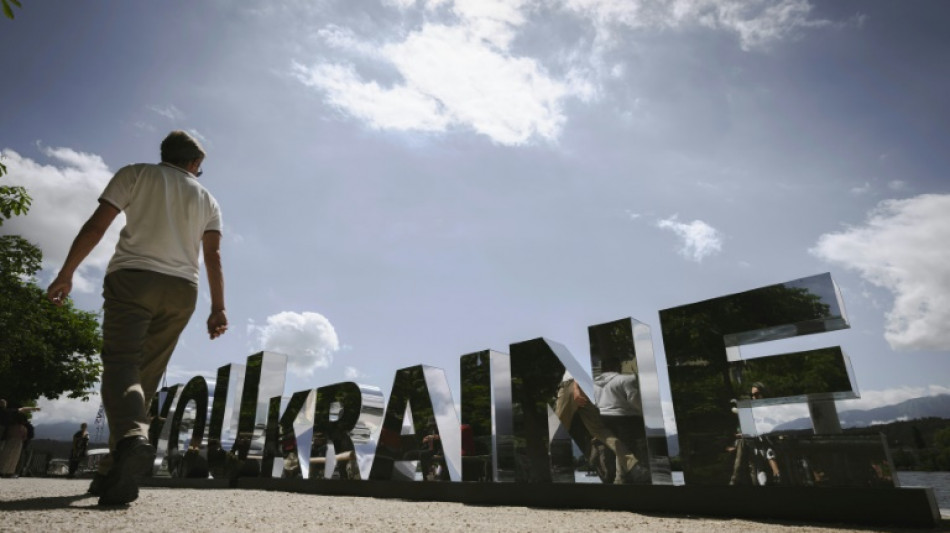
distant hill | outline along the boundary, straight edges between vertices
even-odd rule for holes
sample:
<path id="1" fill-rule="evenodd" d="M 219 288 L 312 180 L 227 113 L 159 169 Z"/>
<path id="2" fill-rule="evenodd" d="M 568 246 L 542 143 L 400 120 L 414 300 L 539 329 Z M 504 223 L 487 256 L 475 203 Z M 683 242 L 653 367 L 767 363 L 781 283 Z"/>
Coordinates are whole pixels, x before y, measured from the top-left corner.
<path id="1" fill-rule="evenodd" d="M 851 410 L 839 412 L 843 428 L 861 428 L 892 423 L 903 420 L 913 420 L 931 418 L 950 419 L 950 395 L 939 395 L 912 399 L 894 405 L 865 410 Z M 775 432 L 806 430 L 812 429 L 811 419 L 806 417 L 793 420 L 777 426 L 772 430 Z M 670 457 L 678 456 L 679 452 L 678 438 L 676 434 L 671 434 L 667 438 Z"/>
<path id="2" fill-rule="evenodd" d="M 61 423 L 43 424 L 35 425 L 35 439 L 45 439 L 57 441 L 71 441 L 73 436 L 79 429 L 79 424 L 72 422 L 59 422 Z M 90 424 L 87 430 L 94 440 L 96 437 L 96 427 Z M 103 428 L 100 439 L 104 441 L 108 440 L 108 428 Z"/>
<path id="3" fill-rule="evenodd" d="M 941 395 L 911 399 L 894 405 L 865 410 L 853 410 L 838 412 L 843 428 L 858 428 L 891 423 L 896 421 L 929 418 L 939 418 L 950 419 L 950 395 Z M 805 429 L 811 429 L 811 419 L 806 417 L 793 420 L 775 427 L 772 431 L 789 431 Z"/>

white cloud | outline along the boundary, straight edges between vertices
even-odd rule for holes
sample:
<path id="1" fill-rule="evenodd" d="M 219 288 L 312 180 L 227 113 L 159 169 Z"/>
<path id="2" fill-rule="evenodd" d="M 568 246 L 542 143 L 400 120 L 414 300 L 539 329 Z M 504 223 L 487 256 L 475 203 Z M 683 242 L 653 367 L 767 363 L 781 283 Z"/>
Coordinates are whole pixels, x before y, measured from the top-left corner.
<path id="1" fill-rule="evenodd" d="M 425 9 L 434 20 L 448 6 L 453 16 L 448 24 L 427 20 L 418 29 L 405 34 L 398 40 L 379 45 L 359 38 L 349 29 L 329 25 L 318 32 L 328 46 L 385 64 L 398 72 L 399 82 L 384 82 L 363 78 L 352 63 L 317 62 L 311 66 L 293 63 L 293 74 L 304 84 L 324 92 L 329 104 L 367 122 L 372 128 L 443 133 L 452 127 L 470 128 L 500 144 L 519 145 L 535 139 L 556 140 L 566 120 L 562 108 L 567 98 L 591 99 L 596 91 L 593 84 L 576 69 L 571 69 L 561 78 L 554 76 L 537 59 L 513 54 L 509 47 L 526 19 L 525 10 L 535 2 L 524 0 L 454 0 L 417 3 L 397 2 L 401 9 Z"/>
<path id="2" fill-rule="evenodd" d="M 327 101 L 342 110 L 366 121 L 374 128 L 442 132 L 453 126 L 469 127 L 501 144 L 516 145 L 525 143 L 535 137 L 550 140 L 556 139 L 565 120 L 562 110 L 563 99 L 588 94 L 592 90 L 579 79 L 558 80 L 550 76 L 538 62 L 530 58 L 513 56 L 495 47 L 479 35 L 490 30 L 458 26 L 427 24 L 420 31 L 412 32 L 403 41 L 385 45 L 378 51 L 380 56 L 398 70 L 403 81 L 388 87 L 361 78 L 353 65 L 322 63 L 309 67 L 296 63 L 293 71 L 301 82 L 326 93 Z M 337 31 L 333 41 L 339 43 L 342 39 Z M 505 40 L 495 34 L 492 39 Z"/>
<path id="3" fill-rule="evenodd" d="M 204 144 L 208 144 L 208 138 L 195 129 L 191 128 L 186 131 L 190 134 L 200 142 Z"/>
<path id="4" fill-rule="evenodd" d="M 507 49 L 516 35 L 517 29 L 528 21 L 524 11 L 526 7 L 530 7 L 534 2 L 530 0 L 455 0 L 453 7 L 454 13 L 462 19 L 470 32 L 477 38 L 485 41 L 500 49 Z"/>
<path id="5" fill-rule="evenodd" d="M 907 189 L 908 185 L 905 181 L 901 180 L 893 180 L 888 182 L 888 186 L 891 190 L 898 191 L 902 191 Z"/>
<path id="6" fill-rule="evenodd" d="M 169 386 L 177 384 L 186 384 L 195 377 L 200 376 L 204 377 L 206 381 L 213 382 L 217 375 L 217 371 L 198 371 L 191 369 L 186 369 L 179 365 L 171 364 L 166 367 L 166 371 L 164 377 Z"/>
<path id="7" fill-rule="evenodd" d="M 669 29 L 697 26 L 726 31 L 737 35 L 744 50 L 764 47 L 774 42 L 793 36 L 801 29 L 826 25 L 827 21 L 809 19 L 812 7 L 807 0 L 565 0 L 565 7 L 592 21 L 597 32 L 597 38 L 602 43 L 616 44 L 616 31 L 624 28 L 641 29 Z"/>
<path id="8" fill-rule="evenodd" d="M 865 181 L 862 185 L 851 188 L 850 193 L 857 195 L 862 195 L 868 193 L 871 189 L 871 185 L 869 182 Z"/>
<path id="9" fill-rule="evenodd" d="M 152 105 L 148 106 L 148 109 L 153 112 L 170 120 L 175 121 L 181 120 L 185 118 L 185 114 L 173 105 L 170 104 L 165 106 Z"/>
<path id="10" fill-rule="evenodd" d="M 43 252 L 44 268 L 60 268 L 74 237 L 80 228 L 97 207 L 98 196 L 113 175 L 100 156 L 76 151 L 70 148 L 41 148 L 44 155 L 54 160 L 54 164 L 44 165 L 10 150 L 3 150 L 9 173 L 9 183 L 25 186 L 33 201 L 28 215 L 9 219 L 2 228 L 5 233 L 18 234 L 39 246 Z M 107 265 L 118 239 L 119 230 L 124 224 L 124 215 L 120 214 L 100 243 L 87 258 L 74 277 L 74 292 L 93 292 L 99 289 L 91 280 L 98 277 Z"/>
<path id="11" fill-rule="evenodd" d="M 294 69 L 298 79 L 306 85 L 326 91 L 329 103 L 365 121 L 375 129 L 413 130 L 437 132 L 445 131 L 450 121 L 449 117 L 444 114 L 438 101 L 424 94 L 406 87 L 382 88 L 375 81 L 363 82 L 358 76 L 353 67 L 333 64 L 323 64 L 312 67 L 295 64 Z"/>
<path id="12" fill-rule="evenodd" d="M 344 375 L 345 379 L 350 380 L 356 380 L 366 376 L 365 374 L 358 369 L 351 366 L 347 366 L 344 370 Z"/>
<path id="13" fill-rule="evenodd" d="M 53 401 L 41 396 L 36 405 L 42 409 L 32 415 L 32 424 L 37 425 L 53 424 L 64 422 L 74 422 L 77 426 L 84 421 L 92 428 L 101 403 L 98 391 L 91 394 L 88 401 L 83 401 L 78 399 L 62 398 Z"/>
<path id="14" fill-rule="evenodd" d="M 342 27 L 334 24 L 330 24 L 316 32 L 317 36 L 321 38 L 327 45 L 336 48 L 363 56 L 375 58 L 379 58 L 377 45 L 370 42 L 361 40 L 352 29 Z"/>
<path id="15" fill-rule="evenodd" d="M 299 313 L 286 311 L 268 317 L 264 325 L 248 324 L 248 333 L 258 343 L 253 351 L 264 350 L 278 352 L 288 356 L 288 368 L 301 376 L 311 376 L 317 368 L 328 368 L 332 362 L 334 353 L 341 348 L 334 328 L 328 319 L 319 313 L 311 312 Z"/>
<path id="16" fill-rule="evenodd" d="M 889 290 L 894 296 L 894 305 L 887 314 L 885 338 L 893 349 L 949 350 L 950 343 L 950 267 L 950 195 L 929 194 L 902 200 L 885 200 L 870 212 L 864 225 L 821 236 L 810 252 L 821 259 L 858 271 L 867 282 Z"/>
<path id="17" fill-rule="evenodd" d="M 657 222 L 657 228 L 672 230 L 680 239 L 682 245 L 679 250 L 680 255 L 695 262 L 700 262 L 706 257 L 721 251 L 722 247 L 722 236 L 720 232 L 708 224 L 700 220 L 695 220 L 689 223 L 678 222 L 676 214 L 669 218 Z"/>
<path id="18" fill-rule="evenodd" d="M 761 434 L 770 432 L 777 426 L 797 419 L 809 417 L 807 404 L 801 403 L 787 404 L 756 408 L 752 409 L 755 422 L 755 431 Z"/>
<path id="19" fill-rule="evenodd" d="M 624 64 L 606 65 L 600 53 L 621 43 L 613 37 L 617 29 L 671 28 L 701 26 L 736 33 L 745 49 L 759 47 L 794 34 L 797 29 L 823 24 L 809 19 L 811 5 L 805 0 L 651 0 L 567 0 L 559 4 L 562 13 L 593 25 L 598 36 L 593 47 L 583 37 L 552 54 L 557 64 L 543 65 L 538 58 L 516 54 L 512 47 L 532 17 L 546 11 L 539 0 L 383 0 L 386 5 L 405 11 L 423 12 L 419 26 L 381 44 L 378 34 L 366 39 L 349 28 L 329 24 L 315 33 L 325 44 L 346 54 L 386 66 L 382 71 L 397 73 L 396 81 L 369 77 L 346 60 L 319 60 L 306 65 L 295 61 L 291 72 L 303 83 L 325 94 L 326 102 L 378 129 L 442 133 L 452 127 L 469 128 L 503 145 L 520 145 L 537 140 L 556 141 L 565 124 L 564 104 L 572 98 L 587 102 L 599 95 L 601 81 L 625 75 Z"/>

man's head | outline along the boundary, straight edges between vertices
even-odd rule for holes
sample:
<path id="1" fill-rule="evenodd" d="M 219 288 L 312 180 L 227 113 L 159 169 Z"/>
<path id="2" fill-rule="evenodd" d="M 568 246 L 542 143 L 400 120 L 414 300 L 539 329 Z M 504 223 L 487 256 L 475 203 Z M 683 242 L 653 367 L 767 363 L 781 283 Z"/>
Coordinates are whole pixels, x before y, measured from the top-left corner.
<path id="1" fill-rule="evenodd" d="M 188 170 L 188 166 L 199 165 L 205 156 L 205 151 L 198 141 L 186 132 L 179 130 L 175 130 L 168 134 L 161 144 L 161 161 Z"/>
<path id="2" fill-rule="evenodd" d="M 765 385 L 761 382 L 754 382 L 751 387 L 750 392 L 752 399 L 762 399 L 765 395 Z"/>
<path id="3" fill-rule="evenodd" d="M 85 423 L 81 423 L 81 430 L 86 430 L 87 428 L 87 423 L 83 422 Z"/>
<path id="4" fill-rule="evenodd" d="M 7 407 L 7 403 L 5 399 L 0 399 L 0 409 L 6 408 Z"/>

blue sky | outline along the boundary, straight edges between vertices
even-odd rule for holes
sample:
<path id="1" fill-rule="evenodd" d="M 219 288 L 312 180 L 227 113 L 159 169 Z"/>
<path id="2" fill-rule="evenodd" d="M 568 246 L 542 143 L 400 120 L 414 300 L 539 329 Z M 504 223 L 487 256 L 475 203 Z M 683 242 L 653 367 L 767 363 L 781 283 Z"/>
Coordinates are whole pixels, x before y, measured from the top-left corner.
<path id="1" fill-rule="evenodd" d="M 290 355 L 287 393 L 348 379 L 379 386 L 387 395 L 396 369 L 421 363 L 444 367 L 458 397 L 458 356 L 542 336 L 561 342 L 589 369 L 586 326 L 631 316 L 652 326 L 656 353 L 664 362 L 658 310 L 828 271 L 841 287 L 853 328 L 842 332 L 756 347 L 748 356 L 839 344 L 850 356 L 863 399 L 839 404 L 840 411 L 950 391 L 950 179 L 949 38 L 944 30 L 950 6 L 943 2 L 835 1 L 415 0 L 227 2 L 210 1 L 57 3 L 25 2 L 14 20 L 0 19 L 0 47 L 6 51 L 0 93 L 0 145 L 11 183 L 27 186 L 35 200 L 30 214 L 2 226 L 41 245 L 45 260 L 40 282 L 47 284 L 112 173 L 128 163 L 158 161 L 158 143 L 171 129 L 186 129 L 202 140 L 208 152 L 201 181 L 216 195 L 225 213 L 224 259 L 231 331 L 213 343 L 203 333 L 207 291 L 170 364 L 169 384 L 207 374 L 265 348 Z M 120 227 L 118 223 L 79 273 L 73 298 L 82 309 L 99 310 L 101 279 Z M 46 402 L 36 421 L 91 420 L 99 403 Z M 796 406 L 759 412 L 766 426 L 806 412 Z M 661 370 L 661 392 L 669 400 L 665 372 Z"/>

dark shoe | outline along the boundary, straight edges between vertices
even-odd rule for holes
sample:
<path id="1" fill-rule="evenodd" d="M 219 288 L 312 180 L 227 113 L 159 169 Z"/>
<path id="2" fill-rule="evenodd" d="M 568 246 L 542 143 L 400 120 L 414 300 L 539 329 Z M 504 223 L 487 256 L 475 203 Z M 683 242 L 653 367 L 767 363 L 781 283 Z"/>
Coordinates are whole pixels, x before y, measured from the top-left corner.
<path id="1" fill-rule="evenodd" d="M 114 458 L 114 463 L 109 473 L 100 484 L 100 498 L 98 504 L 102 506 L 111 505 L 124 505 L 135 501 L 139 494 L 137 478 L 141 476 L 152 466 L 155 456 L 155 451 L 146 437 L 138 436 L 124 438 L 117 443 Z"/>
<path id="2" fill-rule="evenodd" d="M 93 495 L 97 496 L 101 495 L 101 488 L 103 483 L 107 476 L 96 471 L 87 491 L 87 493 Z"/>
<path id="3" fill-rule="evenodd" d="M 652 478 L 650 470 L 638 463 L 627 474 L 624 480 L 626 484 L 638 484 L 643 485 L 652 484 Z"/>

